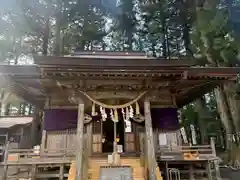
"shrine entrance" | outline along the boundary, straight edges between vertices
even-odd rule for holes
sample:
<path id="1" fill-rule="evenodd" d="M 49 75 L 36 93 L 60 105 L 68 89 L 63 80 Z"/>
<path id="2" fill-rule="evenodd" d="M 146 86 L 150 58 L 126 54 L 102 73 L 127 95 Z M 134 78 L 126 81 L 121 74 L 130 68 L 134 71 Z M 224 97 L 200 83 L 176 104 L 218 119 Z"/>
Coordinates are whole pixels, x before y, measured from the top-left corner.
<path id="1" fill-rule="evenodd" d="M 102 152 L 104 153 L 113 152 L 113 148 L 114 134 L 114 122 L 108 118 L 105 122 L 103 122 L 102 126 L 103 130 L 102 135 Z"/>
<path id="2" fill-rule="evenodd" d="M 114 122 L 109 118 L 107 119 L 102 124 L 102 152 L 105 153 L 113 152 L 114 133 Z M 123 120 L 119 120 L 116 124 L 116 133 L 117 137 L 116 142 L 117 140 L 118 150 L 119 152 L 123 152 L 124 150 L 124 134 L 125 136 L 124 127 L 124 122 Z"/>
<path id="3" fill-rule="evenodd" d="M 137 96 L 134 100 L 130 101 L 128 100 L 122 99 L 122 101 L 113 99 L 111 101 L 107 101 L 108 105 L 102 102 L 92 98 L 85 93 L 85 94 L 92 102 L 92 108 L 91 114 L 96 116 L 94 117 L 98 119 L 92 121 L 92 153 L 97 155 L 103 153 L 123 153 L 127 155 L 134 153 L 139 152 L 140 148 L 139 147 L 140 142 L 139 141 L 139 134 L 137 131 L 138 123 L 144 121 L 143 117 L 140 113 L 140 108 L 138 102 L 138 100 L 147 92 L 143 92 Z M 117 105 L 111 105 L 115 103 Z"/>

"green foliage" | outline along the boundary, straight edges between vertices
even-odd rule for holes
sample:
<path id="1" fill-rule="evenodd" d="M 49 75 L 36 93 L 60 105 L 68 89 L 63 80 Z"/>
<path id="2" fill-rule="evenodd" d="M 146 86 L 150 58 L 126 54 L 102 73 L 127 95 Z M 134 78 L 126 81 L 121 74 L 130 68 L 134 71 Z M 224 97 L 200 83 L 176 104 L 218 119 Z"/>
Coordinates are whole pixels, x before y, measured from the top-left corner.
<path id="1" fill-rule="evenodd" d="M 238 50 L 239 44 L 236 40 L 232 38 L 232 36 L 227 27 L 228 25 L 228 14 L 226 9 L 219 7 L 219 1 L 211 1 L 207 0 L 203 7 L 197 9 L 196 14 L 196 21 L 194 24 L 193 29 L 191 33 L 192 44 L 192 48 L 195 53 L 195 57 L 206 57 L 207 62 L 215 66 L 234 66 L 239 63 L 238 56 Z"/>

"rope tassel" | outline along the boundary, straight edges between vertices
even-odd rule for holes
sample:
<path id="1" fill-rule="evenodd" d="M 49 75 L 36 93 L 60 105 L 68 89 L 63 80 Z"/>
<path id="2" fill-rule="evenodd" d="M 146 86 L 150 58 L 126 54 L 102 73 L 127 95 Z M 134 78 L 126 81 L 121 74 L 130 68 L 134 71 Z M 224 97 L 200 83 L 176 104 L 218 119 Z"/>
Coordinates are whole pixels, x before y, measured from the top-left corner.
<path id="1" fill-rule="evenodd" d="M 114 121 L 114 119 L 113 110 L 111 108 L 110 112 L 110 116 L 112 121 Z"/>
<path id="2" fill-rule="evenodd" d="M 95 103 L 93 103 L 92 106 L 92 110 L 91 114 L 92 116 L 96 116 Z"/>
<path id="3" fill-rule="evenodd" d="M 129 117 L 132 118 L 133 118 L 134 114 L 134 111 L 131 105 L 130 106 L 130 107 L 129 110 L 130 108 L 129 113 Z"/>
<path id="4" fill-rule="evenodd" d="M 130 116 L 130 113 L 128 107 L 126 107 L 126 120 L 129 120 Z"/>
<path id="5" fill-rule="evenodd" d="M 139 115 L 140 113 L 140 108 L 138 102 L 136 102 L 136 115 Z"/>

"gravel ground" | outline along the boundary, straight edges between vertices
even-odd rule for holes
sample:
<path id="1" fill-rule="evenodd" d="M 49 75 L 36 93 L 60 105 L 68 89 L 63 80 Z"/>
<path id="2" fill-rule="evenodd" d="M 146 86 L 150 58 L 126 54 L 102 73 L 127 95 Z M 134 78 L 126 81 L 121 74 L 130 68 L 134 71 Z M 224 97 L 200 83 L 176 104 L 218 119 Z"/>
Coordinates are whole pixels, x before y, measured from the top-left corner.
<path id="1" fill-rule="evenodd" d="M 237 170 L 235 171 L 229 168 L 220 168 L 221 176 L 223 179 L 235 180 L 239 180 L 240 178 L 240 170 Z"/>
<path id="2" fill-rule="evenodd" d="M 220 168 L 221 176 L 223 180 L 240 180 L 240 170 L 238 171 L 233 171 L 232 169 L 226 168 Z M 0 178 L 3 173 L 3 167 L 0 167 Z M 202 180 L 206 180 L 208 179 L 204 179 Z"/>

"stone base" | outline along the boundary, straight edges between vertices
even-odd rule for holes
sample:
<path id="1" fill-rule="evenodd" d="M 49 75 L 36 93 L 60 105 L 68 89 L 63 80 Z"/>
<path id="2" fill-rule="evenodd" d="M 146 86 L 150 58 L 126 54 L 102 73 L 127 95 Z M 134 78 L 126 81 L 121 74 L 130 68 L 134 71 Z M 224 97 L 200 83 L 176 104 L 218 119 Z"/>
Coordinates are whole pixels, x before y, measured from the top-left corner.
<path id="1" fill-rule="evenodd" d="M 112 165 L 120 165 L 120 155 L 117 153 L 112 153 L 112 157 L 113 161 L 112 160 Z"/>

